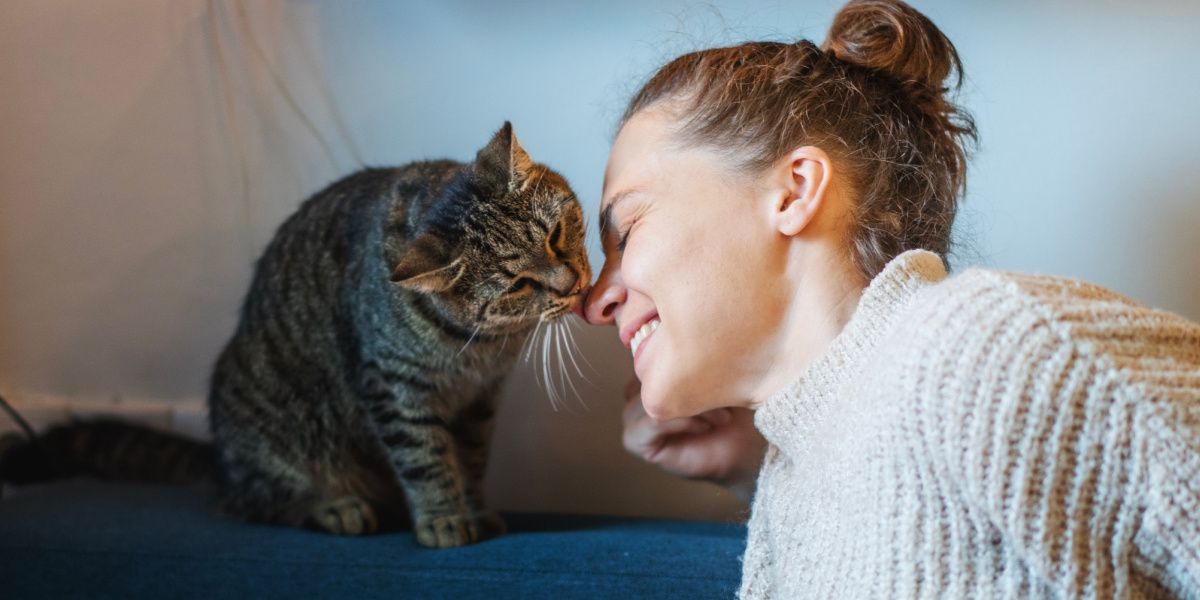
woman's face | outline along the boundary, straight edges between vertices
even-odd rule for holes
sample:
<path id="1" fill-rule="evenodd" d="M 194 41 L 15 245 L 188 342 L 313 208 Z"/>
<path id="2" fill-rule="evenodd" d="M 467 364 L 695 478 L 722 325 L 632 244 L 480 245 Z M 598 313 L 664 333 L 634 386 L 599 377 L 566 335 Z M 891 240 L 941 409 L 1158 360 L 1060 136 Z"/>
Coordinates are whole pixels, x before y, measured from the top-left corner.
<path id="1" fill-rule="evenodd" d="M 642 383 L 641 396 L 647 412 L 658 420 L 696 414 L 715 407 L 748 405 L 772 359 L 789 294 L 783 273 L 786 239 L 771 225 L 770 214 L 777 201 L 775 188 L 731 170 L 718 152 L 704 147 L 683 148 L 670 137 L 671 118 L 661 110 L 647 109 L 629 119 L 614 142 L 606 172 L 601 209 L 605 262 L 585 308 L 589 323 L 616 325 L 622 342 L 632 353 L 635 371 Z"/>

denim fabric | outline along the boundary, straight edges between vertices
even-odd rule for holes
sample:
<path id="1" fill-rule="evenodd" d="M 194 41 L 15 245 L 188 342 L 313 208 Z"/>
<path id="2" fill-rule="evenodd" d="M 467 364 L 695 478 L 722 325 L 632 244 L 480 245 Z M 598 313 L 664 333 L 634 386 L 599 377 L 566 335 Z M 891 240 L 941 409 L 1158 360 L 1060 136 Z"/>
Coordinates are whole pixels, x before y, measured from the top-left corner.
<path id="1" fill-rule="evenodd" d="M 450 598 L 733 598 L 738 585 L 746 528 L 731 524 L 548 514 L 508 514 L 509 535 L 460 549 L 429 550 L 418 547 L 407 532 L 356 538 L 344 538 L 294 529 L 246 524 L 214 515 L 207 508 L 212 490 L 101 483 L 80 480 L 26 490 L 0 501 L 0 596 L 8 599 L 63 597 L 92 598 L 387 598 L 391 599 Z"/>

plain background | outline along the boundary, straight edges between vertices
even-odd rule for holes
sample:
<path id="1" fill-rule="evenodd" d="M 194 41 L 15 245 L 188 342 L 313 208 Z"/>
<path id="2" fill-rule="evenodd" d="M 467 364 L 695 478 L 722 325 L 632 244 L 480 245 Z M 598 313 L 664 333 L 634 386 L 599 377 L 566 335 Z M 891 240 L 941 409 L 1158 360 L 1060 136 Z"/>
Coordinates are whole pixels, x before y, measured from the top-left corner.
<path id="1" fill-rule="evenodd" d="M 39 406 L 70 406 L 71 412 L 172 410 L 191 417 L 191 430 L 202 430 L 205 383 L 213 358 L 232 330 L 253 262 L 277 225 L 305 196 L 362 164 L 390 165 L 433 156 L 468 159 L 507 118 L 532 156 L 564 173 L 585 203 L 597 260 L 594 220 L 608 146 L 626 99 L 659 64 L 684 51 L 748 39 L 821 40 L 840 2 L 473 2 L 114 0 L 7 0 L 0 4 L 0 362 L 0 390 L 43 421 Z M 1084 278 L 1193 319 L 1200 319 L 1200 118 L 1200 4 L 1194 2 L 1010 1 L 998 2 L 916 2 L 959 46 L 968 76 L 961 99 L 977 117 L 982 138 L 957 230 L 956 269 L 975 264 Z M 631 366 L 613 331 L 578 327 L 576 335 L 593 368 L 572 410 L 554 411 L 526 363 L 518 366 L 504 397 L 488 488 L 499 508 L 724 518 L 738 515 L 737 502 L 711 485 L 678 481 L 624 454 L 620 446 L 620 392 Z"/>

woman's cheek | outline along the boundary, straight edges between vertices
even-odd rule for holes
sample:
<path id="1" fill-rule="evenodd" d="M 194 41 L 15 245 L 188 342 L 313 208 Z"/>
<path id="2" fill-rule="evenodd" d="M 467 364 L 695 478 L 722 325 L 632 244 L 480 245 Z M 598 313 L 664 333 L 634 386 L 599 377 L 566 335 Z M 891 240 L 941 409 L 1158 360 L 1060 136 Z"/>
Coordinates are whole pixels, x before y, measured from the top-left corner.
<path id="1" fill-rule="evenodd" d="M 639 291 L 644 291 L 643 285 L 649 278 L 647 271 L 647 261 L 652 258 L 643 251 L 643 245 L 631 240 L 621 257 L 621 275 L 626 286 Z"/>

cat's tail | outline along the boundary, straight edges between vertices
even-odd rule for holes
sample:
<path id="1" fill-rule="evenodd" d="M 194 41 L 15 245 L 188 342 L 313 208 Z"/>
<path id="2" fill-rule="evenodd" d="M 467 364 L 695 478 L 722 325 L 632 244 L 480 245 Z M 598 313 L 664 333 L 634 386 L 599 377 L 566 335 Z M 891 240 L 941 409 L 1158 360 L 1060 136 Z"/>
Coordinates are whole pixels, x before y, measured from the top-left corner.
<path id="1" fill-rule="evenodd" d="M 54 427 L 31 439 L 14 434 L 0 438 L 0 481 L 16 484 L 38 483 L 77 476 L 92 476 L 99 479 L 155 483 L 184 484 L 216 480 L 217 470 L 214 446 L 187 437 L 113 419 L 97 419 L 74 422 Z"/>

